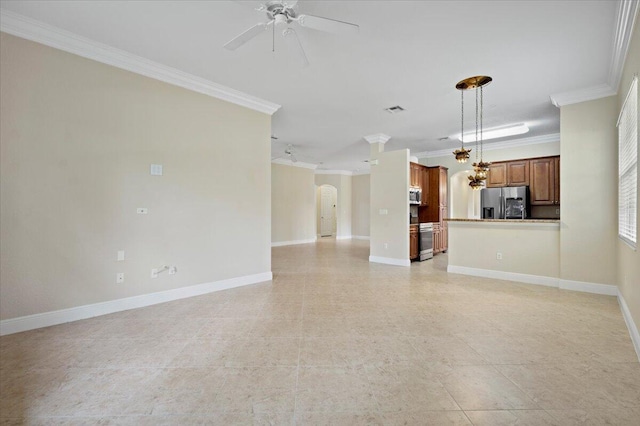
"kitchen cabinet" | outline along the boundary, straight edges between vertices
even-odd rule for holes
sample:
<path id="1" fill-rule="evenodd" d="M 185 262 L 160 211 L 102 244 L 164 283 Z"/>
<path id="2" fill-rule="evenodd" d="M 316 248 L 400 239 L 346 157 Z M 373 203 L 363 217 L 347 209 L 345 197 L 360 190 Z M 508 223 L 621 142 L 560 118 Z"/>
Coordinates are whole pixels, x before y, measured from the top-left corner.
<path id="1" fill-rule="evenodd" d="M 428 206 L 429 181 L 429 172 L 426 166 L 420 166 L 420 186 L 422 190 L 421 206 Z"/>
<path id="2" fill-rule="evenodd" d="M 502 187 L 507 186 L 507 163 L 502 162 L 500 163 L 491 163 L 489 171 L 487 175 L 486 187 L 490 188 L 497 187 Z"/>
<path id="3" fill-rule="evenodd" d="M 421 182 L 420 179 L 420 165 L 416 163 L 411 162 L 410 165 L 410 186 L 413 187 L 420 187 Z"/>
<path id="4" fill-rule="evenodd" d="M 501 162 L 492 163 L 487 176 L 486 186 L 489 188 L 495 187 L 516 186 L 526 186 L 530 184 L 530 164 L 529 160 L 519 160 L 515 161 Z"/>
<path id="5" fill-rule="evenodd" d="M 427 167 L 420 164 L 411 162 L 410 165 L 410 187 L 416 187 L 421 189 L 421 199 L 420 206 L 424 206 L 428 205 L 428 199 L 427 195 L 429 190 L 429 173 Z"/>
<path id="6" fill-rule="evenodd" d="M 447 225 L 444 219 L 448 217 L 448 168 L 440 166 L 427 167 L 428 175 L 428 192 L 426 196 L 428 206 L 424 208 L 419 212 L 420 222 L 429 222 L 433 223 L 434 229 L 434 254 L 446 251 L 448 247 L 447 230 Z"/>
<path id="7" fill-rule="evenodd" d="M 558 157 L 560 156 L 554 157 L 554 170 L 555 174 L 554 187 L 554 200 L 556 205 L 560 205 L 560 157 Z"/>
<path id="8" fill-rule="evenodd" d="M 441 252 L 442 244 L 442 235 L 441 230 L 440 223 L 433 223 L 433 254 L 435 255 Z"/>
<path id="9" fill-rule="evenodd" d="M 410 243 L 410 258 L 411 260 L 415 259 L 419 257 L 419 229 L 418 225 L 410 225 L 409 241 Z"/>
<path id="10" fill-rule="evenodd" d="M 518 161 L 511 161 L 507 163 L 507 186 L 528 186 L 530 183 L 530 160 L 520 160 Z"/>
<path id="11" fill-rule="evenodd" d="M 560 193 L 559 184 L 559 157 L 548 157 L 544 158 L 539 158 L 530 160 L 530 205 L 559 205 L 559 197 Z"/>

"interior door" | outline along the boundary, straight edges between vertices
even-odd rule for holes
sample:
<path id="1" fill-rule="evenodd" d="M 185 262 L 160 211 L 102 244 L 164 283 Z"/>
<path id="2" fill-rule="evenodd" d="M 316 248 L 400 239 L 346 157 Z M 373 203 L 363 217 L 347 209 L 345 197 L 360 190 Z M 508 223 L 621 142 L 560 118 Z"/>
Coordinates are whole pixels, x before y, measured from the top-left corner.
<path id="1" fill-rule="evenodd" d="M 327 236 L 331 236 L 333 231 L 334 217 L 335 211 L 333 203 L 334 200 L 332 188 L 325 186 L 321 186 L 321 208 L 320 233 L 322 237 Z"/>

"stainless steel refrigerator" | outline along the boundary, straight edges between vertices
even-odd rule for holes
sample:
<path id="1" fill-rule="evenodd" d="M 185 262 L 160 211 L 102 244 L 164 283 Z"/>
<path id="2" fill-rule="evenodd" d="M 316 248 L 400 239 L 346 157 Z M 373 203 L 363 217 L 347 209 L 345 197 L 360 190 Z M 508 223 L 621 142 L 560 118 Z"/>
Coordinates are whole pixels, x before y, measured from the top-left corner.
<path id="1" fill-rule="evenodd" d="M 523 219 L 528 217 L 529 209 L 529 186 L 521 186 L 519 187 L 487 188 L 481 190 L 481 214 L 483 219 Z"/>

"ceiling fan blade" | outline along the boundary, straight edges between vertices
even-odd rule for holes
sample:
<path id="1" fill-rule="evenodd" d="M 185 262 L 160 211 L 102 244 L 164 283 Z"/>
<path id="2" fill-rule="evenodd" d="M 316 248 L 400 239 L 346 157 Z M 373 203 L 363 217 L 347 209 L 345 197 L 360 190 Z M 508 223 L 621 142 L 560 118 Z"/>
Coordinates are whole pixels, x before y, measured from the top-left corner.
<path id="1" fill-rule="evenodd" d="M 337 33 L 355 33 L 359 31 L 359 25 L 327 18 L 310 15 L 299 15 L 296 21 L 302 26 L 322 31 Z"/>
<path id="2" fill-rule="evenodd" d="M 267 23 L 259 23 L 252 27 L 247 30 L 224 45 L 224 48 L 231 50 L 235 50 L 244 44 L 264 31 L 268 26 L 271 22 Z"/>
<path id="3" fill-rule="evenodd" d="M 300 59 L 302 61 L 303 67 L 309 66 L 309 62 L 306 55 L 301 43 L 296 33 L 292 28 L 288 28 L 283 31 L 283 37 L 289 48 L 289 50 L 293 51 Z"/>

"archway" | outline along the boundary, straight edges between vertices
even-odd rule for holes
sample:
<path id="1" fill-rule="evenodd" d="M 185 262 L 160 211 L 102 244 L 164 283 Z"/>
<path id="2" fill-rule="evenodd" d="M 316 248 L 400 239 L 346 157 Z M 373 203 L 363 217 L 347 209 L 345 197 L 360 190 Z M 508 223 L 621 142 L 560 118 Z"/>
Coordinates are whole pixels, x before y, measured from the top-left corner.
<path id="1" fill-rule="evenodd" d="M 480 191 L 474 191 L 468 184 L 469 182 L 468 177 L 472 170 L 465 170 L 454 174 L 450 179 L 450 198 L 449 202 L 450 208 L 450 217 L 455 218 L 471 218 L 476 219 L 480 218 Z"/>

